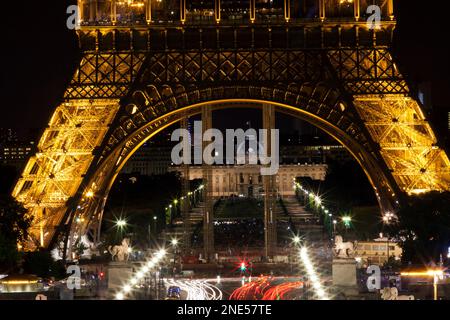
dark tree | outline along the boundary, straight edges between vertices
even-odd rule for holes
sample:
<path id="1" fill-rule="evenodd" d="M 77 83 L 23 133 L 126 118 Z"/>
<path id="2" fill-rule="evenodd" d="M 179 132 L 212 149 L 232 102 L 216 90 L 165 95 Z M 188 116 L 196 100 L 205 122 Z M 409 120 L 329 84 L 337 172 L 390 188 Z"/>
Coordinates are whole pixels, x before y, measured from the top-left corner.
<path id="1" fill-rule="evenodd" d="M 173 173 L 168 173 L 164 175 L 146 176 L 127 174 L 120 175 L 117 179 L 112 188 L 106 205 L 104 218 L 102 225 L 102 234 L 107 245 L 118 244 L 125 237 L 131 238 L 134 247 L 144 248 L 157 239 L 157 236 L 165 226 L 165 209 L 171 201 L 180 197 L 181 186 L 179 174 Z M 119 228 L 115 225 L 117 218 L 124 218 L 127 222 L 126 228 Z"/>
<path id="2" fill-rule="evenodd" d="M 28 274 L 33 274 L 45 278 L 55 277 L 56 279 L 60 279 L 66 277 L 65 269 L 64 265 L 62 261 L 54 261 L 51 254 L 48 250 L 38 250 L 40 251 L 29 252 L 25 253 L 24 258 L 23 266 L 24 272 Z"/>
<path id="3" fill-rule="evenodd" d="M 397 214 L 399 219 L 398 223 L 393 224 L 390 228 L 390 232 L 392 236 L 397 236 L 403 249 L 403 261 L 407 263 L 420 264 L 424 264 L 435 263 L 439 261 L 441 255 L 445 259 L 447 255 L 447 251 L 450 244 L 450 192 L 438 193 L 440 192 L 432 192 L 418 196 L 410 197 L 407 202 Z"/>
<path id="4" fill-rule="evenodd" d="M 17 244 L 26 240 L 27 236 L 27 231 L 31 224 L 31 217 L 27 217 L 27 210 L 10 195 L 0 195 L 0 270 L 8 271 L 14 268 L 18 259 L 18 251 Z"/>

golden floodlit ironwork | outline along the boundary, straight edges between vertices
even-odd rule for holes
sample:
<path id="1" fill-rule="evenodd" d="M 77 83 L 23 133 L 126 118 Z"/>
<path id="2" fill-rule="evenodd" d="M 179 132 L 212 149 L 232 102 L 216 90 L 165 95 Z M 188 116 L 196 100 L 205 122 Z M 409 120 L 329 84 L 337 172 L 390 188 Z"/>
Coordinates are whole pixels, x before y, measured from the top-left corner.
<path id="1" fill-rule="evenodd" d="M 389 49 L 395 24 L 392 1 L 343 0 L 274 1 L 268 2 L 253 0 L 239 2 L 242 8 L 234 6 L 233 1 L 218 0 L 199 6 L 197 2 L 186 0 L 106 1 L 80 0 L 80 26 L 77 32 L 82 58 L 61 104 L 57 106 L 38 144 L 38 151 L 29 161 L 15 187 L 13 195 L 26 206 L 34 220 L 26 248 L 49 247 L 64 240 L 70 248 L 78 237 L 88 232 L 98 239 L 104 205 L 115 178 L 127 160 L 139 146 L 166 127 L 194 114 L 199 114 L 205 104 L 215 108 L 234 106 L 274 106 L 276 111 L 304 119 L 330 134 L 347 148 L 365 171 L 375 191 L 382 211 L 396 210 L 403 195 L 434 190 L 449 190 L 449 158 L 439 147 L 436 138 L 417 100 L 412 97 L 406 82 L 394 61 Z M 379 28 L 368 29 L 366 8 L 372 4 L 379 4 L 382 14 Z"/>

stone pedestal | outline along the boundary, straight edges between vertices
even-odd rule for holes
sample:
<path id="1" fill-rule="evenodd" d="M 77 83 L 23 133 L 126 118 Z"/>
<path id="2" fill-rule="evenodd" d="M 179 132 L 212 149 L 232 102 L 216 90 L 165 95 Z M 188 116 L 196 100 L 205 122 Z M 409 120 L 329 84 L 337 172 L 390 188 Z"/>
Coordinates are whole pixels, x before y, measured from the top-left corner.
<path id="1" fill-rule="evenodd" d="M 131 265 L 124 262 L 111 262 L 108 266 L 107 270 L 108 282 L 108 290 L 115 291 L 121 289 L 125 283 L 126 283 L 130 280 L 133 273 L 133 269 Z"/>
<path id="2" fill-rule="evenodd" d="M 341 292 L 346 296 L 351 296 L 358 295 L 359 292 L 357 283 L 356 264 L 356 260 L 348 258 L 350 259 L 333 259 L 332 269 L 332 273 L 333 285 L 337 291 Z"/>

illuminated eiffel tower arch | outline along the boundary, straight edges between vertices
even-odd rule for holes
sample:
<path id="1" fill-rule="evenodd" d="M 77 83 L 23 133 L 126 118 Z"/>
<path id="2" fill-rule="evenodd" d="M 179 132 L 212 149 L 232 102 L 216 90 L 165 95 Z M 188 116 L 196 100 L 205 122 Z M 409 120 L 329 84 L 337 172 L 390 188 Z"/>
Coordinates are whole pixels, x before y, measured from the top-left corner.
<path id="1" fill-rule="evenodd" d="M 29 248 L 53 246 L 59 234 L 70 234 L 71 240 L 89 231 L 98 236 L 104 206 L 115 178 L 127 160 L 145 141 L 166 127 L 191 115 L 200 113 L 203 105 L 220 108 L 232 105 L 274 106 L 276 110 L 304 119 L 333 136 L 349 150 L 364 170 L 374 189 L 382 211 L 395 210 L 403 195 L 434 190 L 449 190 L 449 158 L 438 146 L 436 138 L 417 100 L 410 95 L 408 86 L 393 59 L 389 49 L 395 24 L 392 0 L 331 0 L 239 1 L 216 0 L 202 6 L 188 0 L 167 0 L 115 1 L 79 0 L 81 26 L 77 32 L 83 56 L 61 104 L 57 106 L 39 142 L 37 153 L 31 157 L 12 194 L 26 206 L 34 219 Z M 368 4 L 378 3 L 381 10 L 380 28 L 370 29 L 366 24 Z"/>

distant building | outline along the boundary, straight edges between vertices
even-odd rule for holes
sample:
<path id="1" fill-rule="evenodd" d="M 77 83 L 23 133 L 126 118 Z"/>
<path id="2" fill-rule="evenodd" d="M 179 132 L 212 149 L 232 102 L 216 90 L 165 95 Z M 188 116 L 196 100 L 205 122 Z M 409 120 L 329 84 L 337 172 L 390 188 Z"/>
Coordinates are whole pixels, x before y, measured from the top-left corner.
<path id="1" fill-rule="evenodd" d="M 263 183 L 263 176 L 260 175 L 260 165 L 214 165 L 212 168 L 212 196 L 215 197 L 229 196 L 236 195 L 234 196 L 253 197 L 258 198 L 262 196 L 264 192 Z M 305 165 L 280 165 L 276 178 L 276 188 L 279 195 L 284 196 L 294 195 L 293 182 L 294 178 L 301 177 L 309 177 L 314 180 L 325 180 L 327 169 L 327 164 L 307 164 Z M 202 166 L 189 166 L 189 180 L 202 179 L 203 175 L 203 170 Z M 178 172 L 184 176 L 184 170 L 182 166 L 170 167 L 170 171 Z"/>
<path id="2" fill-rule="evenodd" d="M 388 253 L 389 257 L 393 257 L 397 260 L 400 260 L 402 255 L 402 250 L 400 246 L 395 242 L 391 241 L 388 242 L 386 238 L 382 238 L 371 241 L 358 241 L 357 246 L 355 252 L 355 259 L 359 260 L 358 262 L 369 265 L 372 264 L 379 265 L 383 265 L 388 259 Z"/>
<path id="3" fill-rule="evenodd" d="M 130 174 L 151 175 L 159 175 L 167 173 L 171 163 L 171 153 L 174 143 L 170 139 L 170 134 L 165 134 L 159 135 L 150 141 L 147 142 L 138 149 L 127 162 L 122 171 L 122 173 Z"/>
<path id="4" fill-rule="evenodd" d="M 294 145 L 289 146 L 281 146 L 280 151 L 281 163 L 286 164 L 294 164 L 317 163 L 326 163 L 330 159 L 339 162 L 345 162 L 353 160 L 351 155 L 346 148 L 341 145 L 318 145 L 314 146 Z"/>
<path id="5" fill-rule="evenodd" d="M 8 143 L 17 142 L 18 140 L 16 132 L 13 129 L 9 128 L 0 128 L 0 144 L 4 143 Z"/>
<path id="6" fill-rule="evenodd" d="M 315 145 L 297 145 L 299 138 L 297 134 L 287 135 L 282 139 L 280 149 L 280 165 L 290 165 L 298 171 L 299 165 L 304 165 L 305 170 L 313 170 L 310 164 L 324 164 L 330 159 L 340 162 L 346 162 L 354 159 L 344 146 L 338 145 L 329 145 L 325 144 Z M 156 137 L 139 148 L 128 161 L 122 170 L 125 174 L 137 173 L 141 175 L 151 175 L 167 173 L 172 163 L 171 158 L 171 151 L 176 142 L 172 142 L 170 138 L 170 134 L 166 134 Z M 316 173 L 302 171 L 297 177 L 310 177 L 314 180 L 325 180 L 327 166 L 315 166 Z M 249 163 L 248 157 L 257 156 L 256 150 L 249 151 L 249 141 L 256 137 L 246 137 L 245 143 L 235 147 L 235 153 L 238 154 L 241 148 L 244 148 L 245 158 L 245 163 Z M 193 127 L 191 122 L 188 122 L 188 129 L 193 137 Z M 327 143 L 319 139 L 317 142 Z M 300 138 L 306 140 L 305 135 Z M 194 165 L 193 170 L 197 170 Z M 314 140 L 314 137 L 309 140 Z"/>
<path id="7" fill-rule="evenodd" d="M 26 162 L 33 151 L 35 146 L 33 141 L 27 142 L 19 141 L 15 132 L 11 129 L 0 128 L 0 164 L 5 165 L 13 166 L 20 170 L 25 166 Z"/>
<path id="8" fill-rule="evenodd" d="M 138 173 L 141 175 L 158 175 L 167 173 L 169 168 L 171 164 L 171 153 L 172 147 L 168 146 L 143 146 L 135 152 L 133 156 L 126 164 L 122 170 L 122 173 L 126 173 L 129 174 L 134 173 Z"/>

